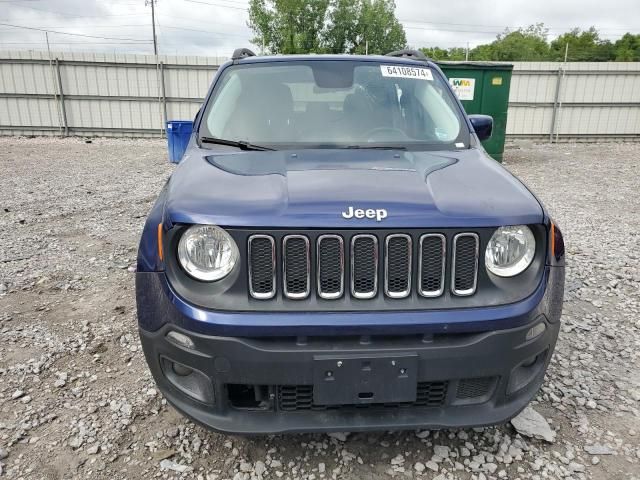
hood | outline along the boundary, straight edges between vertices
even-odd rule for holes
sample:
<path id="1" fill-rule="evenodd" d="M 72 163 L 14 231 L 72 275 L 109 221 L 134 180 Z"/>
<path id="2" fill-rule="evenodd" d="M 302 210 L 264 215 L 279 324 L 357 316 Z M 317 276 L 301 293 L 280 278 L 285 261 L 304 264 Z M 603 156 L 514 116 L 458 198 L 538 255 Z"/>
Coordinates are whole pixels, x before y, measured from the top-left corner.
<path id="1" fill-rule="evenodd" d="M 497 163 L 475 149 L 453 152 L 416 152 L 392 150 L 321 149 L 317 150 L 279 151 L 220 152 L 192 147 L 169 180 L 164 219 L 170 223 L 211 223 L 223 226 L 314 228 L 390 228 L 471 227 L 542 223 L 544 213 L 539 203 L 526 187 Z M 377 214 L 344 217 L 357 210 L 374 210 Z"/>

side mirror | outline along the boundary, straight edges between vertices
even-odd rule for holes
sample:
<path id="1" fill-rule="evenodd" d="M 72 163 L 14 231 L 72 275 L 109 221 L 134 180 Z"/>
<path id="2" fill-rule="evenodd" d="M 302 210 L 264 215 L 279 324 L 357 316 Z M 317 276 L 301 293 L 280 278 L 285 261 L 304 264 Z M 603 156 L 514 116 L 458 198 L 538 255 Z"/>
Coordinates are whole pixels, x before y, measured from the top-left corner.
<path id="1" fill-rule="evenodd" d="M 478 114 L 472 114 L 474 115 L 469 115 L 469 119 L 477 136 L 482 141 L 486 140 L 490 138 L 492 134 L 493 124 L 493 119 L 491 116 Z"/>

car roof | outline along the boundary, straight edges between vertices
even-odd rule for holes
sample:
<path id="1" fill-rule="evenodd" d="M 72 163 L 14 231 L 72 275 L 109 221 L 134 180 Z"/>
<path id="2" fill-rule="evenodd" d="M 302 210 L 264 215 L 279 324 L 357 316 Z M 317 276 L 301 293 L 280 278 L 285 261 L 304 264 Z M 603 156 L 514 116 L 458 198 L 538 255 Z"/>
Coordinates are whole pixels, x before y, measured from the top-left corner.
<path id="1" fill-rule="evenodd" d="M 299 55 L 279 55 L 257 56 L 252 56 L 239 59 L 233 63 L 237 64 L 266 63 L 276 62 L 315 61 L 359 61 L 377 63 L 385 63 L 404 64 L 414 66 L 425 66 L 425 64 L 433 66 L 433 62 L 405 57 L 401 57 L 376 55 L 318 54 Z"/>

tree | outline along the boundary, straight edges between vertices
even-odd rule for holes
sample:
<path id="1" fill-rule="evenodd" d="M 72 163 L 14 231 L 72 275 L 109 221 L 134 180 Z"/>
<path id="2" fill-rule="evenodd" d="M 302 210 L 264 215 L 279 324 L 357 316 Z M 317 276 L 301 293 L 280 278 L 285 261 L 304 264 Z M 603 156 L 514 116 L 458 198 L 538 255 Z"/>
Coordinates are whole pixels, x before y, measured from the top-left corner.
<path id="1" fill-rule="evenodd" d="M 540 61 L 548 59 L 549 51 L 549 45 L 546 39 L 549 31 L 541 24 L 532 25 L 524 29 L 521 28 L 514 31 L 507 30 L 502 34 L 498 35 L 495 41 L 487 45 L 481 45 L 473 49 L 470 54 L 470 60 L 477 60 L 518 61 Z"/>
<path id="2" fill-rule="evenodd" d="M 356 23 L 358 33 L 355 44 L 347 53 L 364 54 L 368 45 L 368 54 L 385 54 L 405 47 L 407 43 L 405 31 L 403 27 L 395 16 L 395 2 L 392 0 L 360 0 L 360 14 Z"/>
<path id="3" fill-rule="evenodd" d="M 272 54 L 305 53 L 365 53 L 368 44 L 368 52 L 381 54 L 404 47 L 406 43 L 406 36 L 402 26 L 395 16 L 395 4 L 392 0 L 249 0 L 249 26 L 255 33 L 253 43 L 264 47 L 267 52 Z"/>
<path id="4" fill-rule="evenodd" d="M 614 56 L 615 61 L 640 61 L 640 34 L 634 35 L 630 33 L 626 33 L 622 38 L 615 42 L 614 47 Z"/>
<path id="5" fill-rule="evenodd" d="M 249 7 L 249 27 L 257 34 L 251 43 L 263 46 L 268 53 L 277 54 L 287 54 L 317 52 L 321 47 L 321 40 L 326 24 L 326 18 L 329 0 L 250 0 Z"/>
<path id="6" fill-rule="evenodd" d="M 465 60 L 466 56 L 466 49 L 457 47 L 448 49 L 444 49 L 437 47 L 433 47 L 429 48 L 425 47 L 420 49 L 426 56 L 434 60 L 441 61 L 458 61 Z"/>
<path id="7" fill-rule="evenodd" d="M 577 28 L 561 35 L 550 43 L 551 59 L 555 61 L 563 61 L 565 57 L 565 51 L 567 51 L 567 61 L 608 61 L 614 59 L 614 46 L 608 41 L 601 40 L 595 27 L 591 27 L 590 29 L 582 31 Z"/>

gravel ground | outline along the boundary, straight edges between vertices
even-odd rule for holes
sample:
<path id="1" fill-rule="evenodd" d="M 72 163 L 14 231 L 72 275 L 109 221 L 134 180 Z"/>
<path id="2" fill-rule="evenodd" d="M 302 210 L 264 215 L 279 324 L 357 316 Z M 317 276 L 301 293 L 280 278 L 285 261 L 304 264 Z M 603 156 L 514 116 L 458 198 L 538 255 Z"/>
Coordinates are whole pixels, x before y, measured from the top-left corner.
<path id="1" fill-rule="evenodd" d="M 213 434 L 187 421 L 169 407 L 154 387 L 137 339 L 133 282 L 137 242 L 146 214 L 172 168 L 167 162 L 162 140 L 101 140 L 0 138 L 0 186 L 0 434 L 0 474 L 9 478 L 195 478 L 204 480 L 417 478 L 434 479 L 640 479 L 640 263 L 640 145 L 516 145 L 508 148 L 506 166 L 527 182 L 551 210 L 564 231 L 568 252 L 567 289 L 561 336 L 546 382 L 529 413 L 540 413 L 542 440 L 523 435 L 532 422 L 524 419 L 518 431 L 510 424 L 490 428 L 412 432 L 274 436 L 246 438 Z"/>

